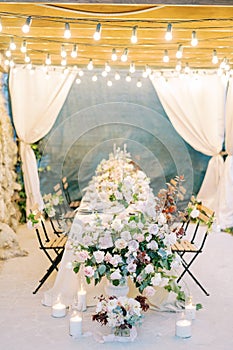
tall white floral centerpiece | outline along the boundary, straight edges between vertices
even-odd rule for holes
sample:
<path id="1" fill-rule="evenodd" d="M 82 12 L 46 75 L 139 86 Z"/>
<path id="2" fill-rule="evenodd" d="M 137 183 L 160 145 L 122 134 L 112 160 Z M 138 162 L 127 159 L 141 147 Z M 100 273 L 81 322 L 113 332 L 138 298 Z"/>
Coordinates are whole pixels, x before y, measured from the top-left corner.
<path id="1" fill-rule="evenodd" d="M 182 229 L 171 229 L 172 219 L 177 212 L 176 203 L 177 197 L 182 196 L 183 188 L 181 184 L 183 179 L 178 177 L 170 184 L 166 190 L 161 190 L 158 197 L 154 196 L 151 188 L 149 179 L 143 171 L 136 167 L 125 147 L 123 151 L 114 147 L 114 152 L 110 154 L 108 160 L 104 160 L 100 163 L 92 180 L 88 195 L 96 198 L 96 203 L 101 200 L 108 209 L 113 207 L 118 209 L 107 215 L 94 213 L 86 223 L 82 223 L 81 241 L 73 245 L 76 259 L 74 263 L 74 271 L 78 273 L 82 265 L 87 284 L 94 280 L 95 284 L 99 283 L 105 275 L 114 286 L 124 285 L 128 278 L 131 278 L 137 288 L 147 296 L 152 296 L 155 292 L 155 287 L 163 287 L 169 291 L 173 290 L 181 297 L 180 289 L 175 282 L 175 277 L 172 273 L 173 269 L 178 267 L 180 263 L 180 257 L 171 251 L 171 247 L 176 241 L 178 236 L 182 234 Z"/>

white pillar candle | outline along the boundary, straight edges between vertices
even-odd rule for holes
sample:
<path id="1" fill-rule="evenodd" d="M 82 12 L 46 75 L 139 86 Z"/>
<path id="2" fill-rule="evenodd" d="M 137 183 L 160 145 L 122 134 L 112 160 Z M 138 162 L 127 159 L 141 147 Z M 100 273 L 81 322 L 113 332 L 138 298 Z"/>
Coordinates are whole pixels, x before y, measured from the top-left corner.
<path id="1" fill-rule="evenodd" d="M 78 291 L 78 305 L 77 309 L 80 311 L 85 311 L 86 309 L 86 296 L 87 292 L 85 290 L 81 289 L 82 290 Z"/>
<path id="2" fill-rule="evenodd" d="M 52 316 L 55 317 L 64 317 L 66 314 L 66 306 L 60 302 L 57 303 L 52 306 Z"/>
<path id="3" fill-rule="evenodd" d="M 183 338 L 186 338 L 191 337 L 191 321 L 189 320 L 183 319 L 176 321 L 176 336 Z"/>
<path id="4" fill-rule="evenodd" d="M 82 334 L 82 319 L 79 315 L 75 315 L 70 318 L 69 331 L 70 335 L 74 337 L 81 336 Z"/>
<path id="5" fill-rule="evenodd" d="M 191 303 L 190 303 L 186 305 L 185 308 L 185 314 L 188 319 L 194 320 L 196 315 L 196 306 Z"/>

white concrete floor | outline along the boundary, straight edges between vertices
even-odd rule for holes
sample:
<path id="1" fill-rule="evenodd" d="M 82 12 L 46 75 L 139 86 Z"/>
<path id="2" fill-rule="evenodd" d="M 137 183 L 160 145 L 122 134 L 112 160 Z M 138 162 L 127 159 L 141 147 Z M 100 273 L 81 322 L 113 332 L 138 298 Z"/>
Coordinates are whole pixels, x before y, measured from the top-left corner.
<path id="1" fill-rule="evenodd" d="M 74 340 L 69 335 L 69 315 L 61 319 L 52 318 L 50 308 L 41 305 L 42 296 L 44 291 L 52 287 L 56 273 L 50 278 L 36 295 L 31 294 L 48 265 L 46 256 L 39 249 L 33 231 L 29 231 L 25 226 L 21 226 L 18 231 L 18 235 L 21 247 L 29 252 L 29 256 L 16 258 L 6 261 L 0 262 L 0 349 L 9 350 L 40 350 L 44 349 L 49 350 L 96 349 L 143 349 L 147 350 L 158 349 L 163 350 L 174 349 L 233 350 L 233 280 L 232 275 L 233 257 L 233 236 L 225 233 L 211 233 L 206 244 L 205 251 L 201 254 L 193 265 L 193 270 L 211 294 L 208 298 L 191 280 L 188 275 L 185 279 L 189 286 L 196 301 L 202 303 L 203 309 L 198 312 L 192 327 L 192 337 L 188 339 L 180 339 L 175 337 L 174 333 L 176 314 L 170 313 L 151 311 L 145 315 L 144 323 L 138 330 L 138 336 L 134 343 L 111 343 L 101 344 L 96 341 L 96 335 Z M 91 321 L 90 315 L 94 312 L 93 308 L 84 314 L 84 332 L 90 331 L 95 333 L 104 329 L 99 327 Z"/>

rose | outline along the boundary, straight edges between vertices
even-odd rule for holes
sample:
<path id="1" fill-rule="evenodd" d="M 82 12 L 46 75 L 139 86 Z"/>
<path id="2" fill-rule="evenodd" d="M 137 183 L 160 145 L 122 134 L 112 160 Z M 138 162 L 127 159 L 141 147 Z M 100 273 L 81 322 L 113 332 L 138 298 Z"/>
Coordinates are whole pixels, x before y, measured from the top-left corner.
<path id="1" fill-rule="evenodd" d="M 144 290 L 144 292 L 145 296 L 149 297 L 154 295 L 155 293 L 155 291 L 153 287 L 151 286 L 147 286 Z"/>
<path id="2" fill-rule="evenodd" d="M 111 226 L 113 230 L 114 229 L 116 231 L 120 231 L 123 227 L 123 225 L 120 219 L 114 219 Z"/>
<path id="3" fill-rule="evenodd" d="M 165 245 L 170 246 L 176 243 L 177 239 L 176 233 L 174 232 L 171 233 L 167 235 L 165 235 L 164 242 Z"/>
<path id="4" fill-rule="evenodd" d="M 160 273 L 156 273 L 154 276 L 153 278 L 152 276 L 151 282 L 153 286 L 159 286 L 162 280 L 161 275 Z"/>
<path id="5" fill-rule="evenodd" d="M 90 278 L 91 277 L 93 277 L 95 271 L 94 270 L 91 266 L 87 266 L 85 267 L 84 267 L 83 271 L 85 275 L 86 276 Z"/>
<path id="6" fill-rule="evenodd" d="M 103 251 L 97 251 L 93 253 L 93 255 L 97 263 L 99 263 L 103 262 L 105 254 Z"/>
<path id="7" fill-rule="evenodd" d="M 118 265 L 122 260 L 121 256 L 116 254 L 115 255 L 111 257 L 109 262 L 115 267 L 119 266 Z"/>
<path id="8" fill-rule="evenodd" d="M 155 241 L 153 240 L 147 244 L 147 248 L 153 250 L 157 250 L 158 248 L 158 243 Z"/>
<path id="9" fill-rule="evenodd" d="M 127 244 L 127 242 L 123 239 L 117 239 L 115 242 L 115 247 L 120 250 L 126 248 Z"/>
<path id="10" fill-rule="evenodd" d="M 162 213 L 160 213 L 158 219 L 158 224 L 159 226 L 163 226 L 166 222 L 166 218 L 164 214 Z"/>
<path id="11" fill-rule="evenodd" d="M 148 231 L 149 233 L 153 235 L 156 235 L 158 232 L 158 225 L 156 224 L 151 224 L 150 226 L 149 224 Z"/>
<path id="12" fill-rule="evenodd" d="M 132 240 L 128 242 L 128 247 L 129 251 L 134 252 L 132 251 L 137 251 L 138 247 L 139 249 L 139 244 L 136 240 Z"/>
<path id="13" fill-rule="evenodd" d="M 122 231 L 124 232 L 120 232 L 122 233 L 120 234 L 122 239 L 124 239 L 126 241 L 132 240 L 130 239 L 132 238 L 130 232 L 128 231 Z"/>
<path id="14" fill-rule="evenodd" d="M 128 264 L 127 268 L 128 272 L 133 273 L 136 271 L 137 265 L 133 263 L 129 263 L 131 264 Z"/>
<path id="15" fill-rule="evenodd" d="M 148 264 L 145 268 L 145 272 L 148 274 L 155 272 L 154 271 L 154 266 L 152 264 Z"/>
<path id="16" fill-rule="evenodd" d="M 90 257 L 88 252 L 84 250 L 80 251 L 77 251 L 76 254 L 76 258 L 78 262 L 83 263 Z"/>
<path id="17" fill-rule="evenodd" d="M 110 279 L 113 280 L 119 280 L 123 277 L 122 276 L 119 269 L 115 270 L 110 276 Z"/>

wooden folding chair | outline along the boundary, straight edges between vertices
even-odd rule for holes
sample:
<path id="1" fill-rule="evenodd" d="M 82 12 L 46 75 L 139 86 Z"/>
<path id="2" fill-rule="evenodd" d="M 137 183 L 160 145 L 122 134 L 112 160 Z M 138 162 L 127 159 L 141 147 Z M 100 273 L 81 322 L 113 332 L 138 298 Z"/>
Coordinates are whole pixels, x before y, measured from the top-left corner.
<path id="1" fill-rule="evenodd" d="M 43 219 L 43 212 L 38 211 L 35 218 L 41 218 L 41 224 L 35 228 L 36 233 L 39 244 L 39 248 L 43 251 L 49 260 L 50 261 L 50 265 L 46 272 L 40 280 L 38 286 L 33 292 L 35 295 L 37 292 L 45 282 L 53 271 L 58 269 L 58 265 L 62 258 L 66 243 L 67 239 L 67 235 L 66 233 L 55 235 L 51 225 L 49 228 L 49 221 L 45 222 Z"/>
<path id="2" fill-rule="evenodd" d="M 71 209 L 75 209 L 79 207 L 80 205 L 80 201 L 78 200 L 74 200 L 76 201 L 71 200 L 71 199 L 69 191 L 69 183 L 68 185 L 67 177 L 63 177 L 62 180 L 62 185 L 65 196 L 68 204 Z"/>
<path id="3" fill-rule="evenodd" d="M 202 253 L 209 231 L 209 223 L 213 222 L 214 212 L 210 209 L 200 204 L 196 207 L 199 211 L 199 215 L 196 219 L 195 227 L 192 236 L 190 240 L 186 239 L 182 239 L 176 243 L 172 247 L 172 252 L 176 252 L 181 257 L 181 261 L 184 269 L 180 276 L 176 279 L 178 284 L 185 274 L 187 272 L 201 289 L 208 297 L 209 294 L 198 280 L 190 270 L 190 267 L 200 253 Z M 201 223 L 205 224 L 205 228 L 202 234 L 202 238 L 199 242 L 199 244 L 196 243 L 198 231 L 200 231 Z M 191 219 L 189 218 L 185 224 L 187 229 L 189 225 Z M 187 261 L 186 257 L 191 254 L 193 255 L 191 259 Z"/>

